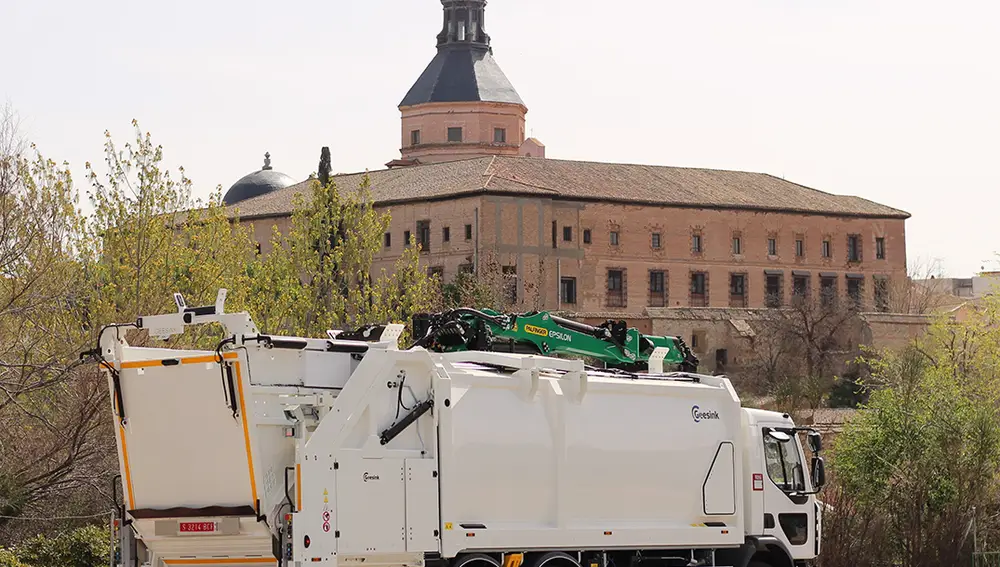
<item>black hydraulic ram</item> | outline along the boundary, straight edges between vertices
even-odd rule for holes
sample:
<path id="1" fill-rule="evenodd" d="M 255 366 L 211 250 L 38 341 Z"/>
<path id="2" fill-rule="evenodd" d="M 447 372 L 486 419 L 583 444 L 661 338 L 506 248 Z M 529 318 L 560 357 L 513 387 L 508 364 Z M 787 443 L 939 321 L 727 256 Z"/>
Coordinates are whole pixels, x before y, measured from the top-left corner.
<path id="1" fill-rule="evenodd" d="M 433 399 L 429 399 L 419 404 L 415 407 L 399 421 L 394 424 L 380 434 L 380 441 L 381 445 L 385 445 L 389 443 L 412 423 L 432 408 L 434 404 Z"/>

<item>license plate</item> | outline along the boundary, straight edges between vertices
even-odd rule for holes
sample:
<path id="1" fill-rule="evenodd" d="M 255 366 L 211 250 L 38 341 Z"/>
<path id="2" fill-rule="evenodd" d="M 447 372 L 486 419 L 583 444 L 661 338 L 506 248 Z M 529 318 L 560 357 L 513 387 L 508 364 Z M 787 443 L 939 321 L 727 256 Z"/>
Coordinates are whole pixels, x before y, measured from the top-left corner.
<path id="1" fill-rule="evenodd" d="M 216 531 L 216 524 L 213 522 L 181 522 L 179 525 L 179 529 L 180 533 L 208 533 Z"/>

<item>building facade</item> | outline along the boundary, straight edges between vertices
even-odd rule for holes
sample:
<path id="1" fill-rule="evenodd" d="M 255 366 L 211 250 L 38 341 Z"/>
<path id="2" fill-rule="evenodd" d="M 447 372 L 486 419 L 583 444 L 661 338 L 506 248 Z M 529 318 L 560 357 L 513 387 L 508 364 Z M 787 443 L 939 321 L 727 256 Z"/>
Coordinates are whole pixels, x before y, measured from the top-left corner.
<path id="1" fill-rule="evenodd" d="M 546 159 L 544 144 L 525 135 L 527 107 L 495 61 L 485 25 L 486 0 L 443 0 L 444 26 L 437 38 L 437 54 L 401 102 L 401 156 L 368 175 L 377 207 L 392 214 L 376 269 L 389 268 L 407 245 L 419 245 L 425 268 L 449 281 L 462 271 L 481 271 L 485 257 L 500 266 L 511 282 L 511 292 L 524 309 L 547 309 L 580 314 L 609 314 L 635 321 L 647 317 L 650 308 L 764 308 L 785 305 L 796 296 L 846 297 L 871 310 L 888 310 L 890 282 L 906 277 L 905 222 L 909 213 L 857 197 L 833 195 L 763 173 Z M 273 225 L 286 229 L 295 193 L 308 193 L 310 181 L 264 190 L 240 187 L 238 192 L 257 196 L 227 203 L 253 226 L 265 252 Z M 342 190 L 359 186 L 363 174 L 332 176 Z"/>

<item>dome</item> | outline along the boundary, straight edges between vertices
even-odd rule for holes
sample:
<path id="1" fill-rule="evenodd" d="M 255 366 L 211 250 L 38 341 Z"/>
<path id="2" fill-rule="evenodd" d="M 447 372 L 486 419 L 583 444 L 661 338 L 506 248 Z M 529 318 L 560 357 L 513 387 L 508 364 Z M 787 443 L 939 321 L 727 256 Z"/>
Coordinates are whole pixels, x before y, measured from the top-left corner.
<path id="1" fill-rule="evenodd" d="M 223 203 L 227 206 L 281 189 L 288 187 L 297 183 L 295 179 L 285 174 L 273 170 L 270 164 L 270 154 L 266 152 L 264 165 L 262 169 L 251 173 L 245 176 L 232 185 L 223 198 Z"/>

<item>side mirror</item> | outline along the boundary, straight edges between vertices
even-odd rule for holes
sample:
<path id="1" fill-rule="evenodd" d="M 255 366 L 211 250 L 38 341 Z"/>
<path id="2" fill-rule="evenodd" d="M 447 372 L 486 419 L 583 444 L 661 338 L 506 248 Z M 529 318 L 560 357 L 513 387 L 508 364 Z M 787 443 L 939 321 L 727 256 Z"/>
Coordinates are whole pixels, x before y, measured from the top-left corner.
<path id="1" fill-rule="evenodd" d="M 822 449 L 822 440 L 821 435 L 817 432 L 810 432 L 807 437 L 807 441 L 810 448 L 813 453 L 819 453 Z"/>
<path id="2" fill-rule="evenodd" d="M 813 457 L 811 464 L 812 473 L 811 474 L 814 485 L 817 491 L 825 485 L 825 464 L 822 457 Z"/>

